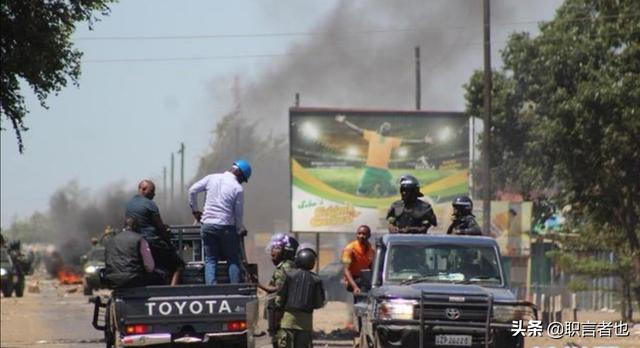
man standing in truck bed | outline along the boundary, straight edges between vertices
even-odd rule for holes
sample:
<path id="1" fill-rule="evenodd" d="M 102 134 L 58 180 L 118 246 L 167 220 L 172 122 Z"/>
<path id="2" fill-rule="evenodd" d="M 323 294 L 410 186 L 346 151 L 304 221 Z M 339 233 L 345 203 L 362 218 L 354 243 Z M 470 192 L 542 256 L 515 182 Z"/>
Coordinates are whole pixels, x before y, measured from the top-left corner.
<path id="1" fill-rule="evenodd" d="M 401 199 L 392 203 L 387 215 L 387 220 L 389 224 L 389 233 L 417 233 L 426 234 L 428 230 L 431 226 L 437 226 L 437 219 L 430 204 L 419 199 L 419 197 L 425 196 L 420 191 L 420 185 L 417 179 L 410 175 L 404 175 L 400 180 L 400 185 Z"/>
<path id="2" fill-rule="evenodd" d="M 205 273 L 205 284 L 216 284 L 216 272 L 217 262 L 222 255 L 227 260 L 230 283 L 240 283 L 240 243 L 238 233 L 243 227 L 243 216 L 244 194 L 242 183 L 247 182 L 251 175 L 252 170 L 250 164 L 245 160 L 236 160 L 231 169 L 223 173 L 213 174 L 208 175 L 192 185 L 189 190 L 189 205 L 195 218 L 202 223 L 201 231 L 204 249 Z M 199 210 L 197 202 L 197 194 L 206 191 L 203 213 Z"/>

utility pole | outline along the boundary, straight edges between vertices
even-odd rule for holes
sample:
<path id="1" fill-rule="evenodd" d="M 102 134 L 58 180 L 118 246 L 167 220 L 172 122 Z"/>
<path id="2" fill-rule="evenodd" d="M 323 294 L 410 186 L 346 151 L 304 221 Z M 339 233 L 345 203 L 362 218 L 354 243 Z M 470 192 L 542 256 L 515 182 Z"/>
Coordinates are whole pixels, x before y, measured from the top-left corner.
<path id="1" fill-rule="evenodd" d="M 295 104 L 294 102 L 295 107 L 299 107 L 300 105 L 300 95 L 297 91 L 295 94 Z"/>
<path id="2" fill-rule="evenodd" d="M 172 206 L 174 203 L 174 154 L 172 151 L 171 155 L 171 159 L 170 178 L 170 200 Z"/>
<path id="3" fill-rule="evenodd" d="M 184 183 L 184 162 L 185 146 L 183 142 L 181 142 L 180 147 L 178 151 L 181 157 L 180 182 L 180 191 L 179 189 L 180 195 L 180 200 L 184 200 L 184 192 L 185 188 Z"/>
<path id="4" fill-rule="evenodd" d="M 483 0 L 483 4 L 484 48 L 484 121 L 483 144 L 482 154 L 483 156 L 483 179 L 484 183 L 483 202 L 483 232 L 488 235 L 490 233 L 491 201 L 492 192 L 491 187 L 490 157 L 491 145 L 491 96 L 492 82 L 490 32 L 490 0 Z"/>
<path id="5" fill-rule="evenodd" d="M 163 196 L 163 200 L 166 205 L 167 201 L 167 168 L 165 165 L 163 168 Z"/>
<path id="6" fill-rule="evenodd" d="M 415 49 L 416 77 L 416 109 L 419 110 L 421 109 L 421 79 L 420 58 L 420 47 L 416 45 Z"/>
<path id="7" fill-rule="evenodd" d="M 239 127 L 241 111 L 240 81 L 239 76 L 235 75 L 234 79 L 233 92 L 235 108 L 234 121 L 234 133 L 235 131 L 234 138 L 234 160 L 239 158 L 239 144 L 240 146 L 239 139 L 240 136 L 239 131 Z"/>

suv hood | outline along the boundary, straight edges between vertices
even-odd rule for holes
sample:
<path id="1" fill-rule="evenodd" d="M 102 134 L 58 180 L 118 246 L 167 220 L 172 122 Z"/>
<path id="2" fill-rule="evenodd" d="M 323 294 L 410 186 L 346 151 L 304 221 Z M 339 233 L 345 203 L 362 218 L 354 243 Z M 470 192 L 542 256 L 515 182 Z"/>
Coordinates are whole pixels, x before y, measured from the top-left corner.
<path id="1" fill-rule="evenodd" d="M 499 302 L 516 301 L 514 294 L 508 288 L 488 287 L 472 284 L 462 284 L 422 283 L 418 283 L 409 285 L 386 285 L 373 289 L 371 294 L 377 298 L 391 298 L 414 299 L 419 299 L 422 291 L 440 293 L 450 295 L 468 295 L 489 294 L 493 295 L 495 301 Z"/>

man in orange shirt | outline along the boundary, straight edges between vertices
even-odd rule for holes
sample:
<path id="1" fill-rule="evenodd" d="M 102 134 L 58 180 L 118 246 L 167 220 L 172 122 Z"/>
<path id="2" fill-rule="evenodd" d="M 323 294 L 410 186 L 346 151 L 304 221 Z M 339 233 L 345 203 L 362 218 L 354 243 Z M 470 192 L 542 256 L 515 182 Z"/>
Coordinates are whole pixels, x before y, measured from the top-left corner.
<path id="1" fill-rule="evenodd" d="M 362 225 L 358 227 L 356 234 L 356 239 L 350 243 L 343 249 L 342 262 L 344 265 L 344 275 L 347 282 L 347 290 L 352 291 L 354 295 L 360 294 L 361 288 L 360 276 L 363 269 L 369 269 L 372 265 L 375 253 L 373 247 L 368 241 L 371 234 L 370 228 L 366 225 Z"/>
<path id="2" fill-rule="evenodd" d="M 419 144 L 423 143 L 428 144 L 432 144 L 432 139 L 427 135 L 422 139 L 405 139 L 389 136 L 391 130 L 391 126 L 389 122 L 383 122 L 377 131 L 362 129 L 346 119 L 346 115 L 337 115 L 335 118 L 337 122 L 344 124 L 351 129 L 361 135 L 368 144 L 367 157 L 364 170 L 357 190 L 357 194 L 363 196 L 371 196 L 378 187 L 379 196 L 389 196 L 397 193 L 396 187 L 392 184 L 392 176 L 388 168 L 393 150 L 406 143 Z"/>

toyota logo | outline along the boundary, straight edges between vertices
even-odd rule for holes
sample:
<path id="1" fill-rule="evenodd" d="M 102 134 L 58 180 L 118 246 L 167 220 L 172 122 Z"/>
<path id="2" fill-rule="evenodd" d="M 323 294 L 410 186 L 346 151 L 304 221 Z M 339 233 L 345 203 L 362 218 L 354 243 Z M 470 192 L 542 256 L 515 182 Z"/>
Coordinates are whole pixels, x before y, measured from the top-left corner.
<path id="1" fill-rule="evenodd" d="M 445 315 L 447 319 L 452 320 L 456 320 L 460 318 L 461 312 L 459 309 L 455 308 L 446 308 L 445 311 Z"/>

